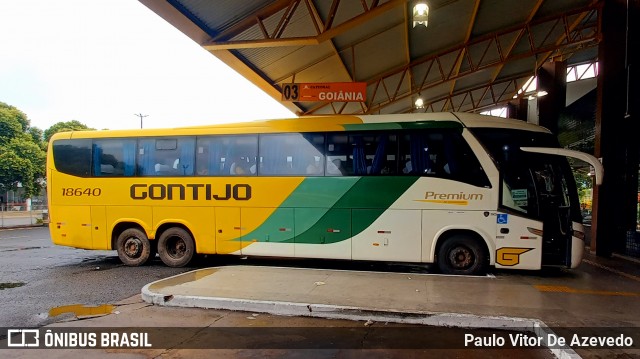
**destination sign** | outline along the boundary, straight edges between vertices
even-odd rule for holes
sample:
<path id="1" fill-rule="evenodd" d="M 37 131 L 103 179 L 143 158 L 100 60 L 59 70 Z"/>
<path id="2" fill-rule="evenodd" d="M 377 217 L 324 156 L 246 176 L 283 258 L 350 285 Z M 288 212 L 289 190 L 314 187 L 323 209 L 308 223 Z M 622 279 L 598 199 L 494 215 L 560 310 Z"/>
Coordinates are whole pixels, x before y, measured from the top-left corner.
<path id="1" fill-rule="evenodd" d="M 367 86 L 366 82 L 334 82 L 330 83 L 282 83 L 282 101 L 305 102 L 316 102 L 320 101 L 333 102 L 362 102 L 366 101 L 366 90 Z"/>

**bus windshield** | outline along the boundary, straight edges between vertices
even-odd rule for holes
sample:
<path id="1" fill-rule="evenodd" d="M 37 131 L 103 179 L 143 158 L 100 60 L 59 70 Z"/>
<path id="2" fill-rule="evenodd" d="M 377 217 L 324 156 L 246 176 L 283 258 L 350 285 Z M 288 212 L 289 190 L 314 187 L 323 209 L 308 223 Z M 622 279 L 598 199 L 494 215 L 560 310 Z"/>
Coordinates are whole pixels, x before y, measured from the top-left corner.
<path id="1" fill-rule="evenodd" d="M 577 192 L 574 179 L 568 162 L 565 157 L 519 151 L 520 147 L 559 147 L 558 141 L 552 134 L 541 132 L 536 132 L 506 129 L 476 128 L 471 130 L 484 146 L 500 169 L 502 181 L 501 196 L 501 206 L 505 208 L 530 218 L 541 219 L 550 208 L 559 209 L 566 209 L 565 216 L 576 222 L 581 222 Z"/>

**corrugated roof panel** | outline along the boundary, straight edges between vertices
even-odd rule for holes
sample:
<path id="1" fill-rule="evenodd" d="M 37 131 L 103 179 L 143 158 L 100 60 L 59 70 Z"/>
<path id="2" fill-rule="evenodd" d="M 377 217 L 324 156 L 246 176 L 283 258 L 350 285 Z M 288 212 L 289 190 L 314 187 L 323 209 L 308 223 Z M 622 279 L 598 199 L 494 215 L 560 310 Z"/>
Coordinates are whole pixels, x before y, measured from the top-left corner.
<path id="1" fill-rule="evenodd" d="M 521 0 L 517 1 L 509 0 L 483 0 L 480 5 L 472 33 L 473 37 L 482 36 L 509 27 L 524 24 L 531 13 L 537 1 L 529 0 Z"/>
<path id="2" fill-rule="evenodd" d="M 404 51 L 404 42 L 398 39 L 403 39 L 404 25 L 399 25 L 386 32 L 377 35 L 358 44 L 355 48 L 355 70 L 358 75 L 358 78 L 369 79 L 386 71 L 391 68 L 405 65 L 408 61 Z"/>
<path id="3" fill-rule="evenodd" d="M 242 55 L 253 63 L 272 79 L 276 82 L 283 78 L 296 74 L 296 81 L 299 81 L 298 76 L 300 72 L 316 63 L 320 62 L 327 58 L 335 55 L 329 43 L 324 43 L 316 46 L 306 47 L 284 47 L 264 48 L 246 49 L 238 50 Z M 328 68 L 327 72 L 335 72 Z"/>
<path id="4" fill-rule="evenodd" d="M 296 74 L 296 82 L 349 82 L 351 81 L 346 71 L 341 71 L 341 60 L 338 55 L 334 55 L 301 71 Z"/>
<path id="5" fill-rule="evenodd" d="M 335 37 L 333 40 L 337 47 L 343 49 L 346 47 L 354 45 L 391 28 L 393 28 L 404 23 L 404 7 L 397 7 L 377 16 L 371 20 L 358 25 L 349 31 L 344 32 Z"/>
<path id="6" fill-rule="evenodd" d="M 213 1 L 207 0 L 171 0 L 179 4 L 197 18 L 217 33 L 222 32 L 239 22 L 245 19 L 249 15 L 270 4 L 273 1 L 267 0 L 255 0 L 249 1 L 227 0 L 217 0 Z"/>

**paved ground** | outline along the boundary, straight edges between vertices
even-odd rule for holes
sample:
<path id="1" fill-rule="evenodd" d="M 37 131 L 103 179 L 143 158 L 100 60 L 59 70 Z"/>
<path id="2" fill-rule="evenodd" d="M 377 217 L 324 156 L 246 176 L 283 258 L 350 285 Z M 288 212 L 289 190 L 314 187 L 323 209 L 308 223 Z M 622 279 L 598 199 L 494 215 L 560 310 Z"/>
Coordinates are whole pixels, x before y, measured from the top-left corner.
<path id="1" fill-rule="evenodd" d="M 303 263 L 278 260 L 250 260 L 245 264 L 226 265 L 200 269 L 150 283 L 141 288 L 141 294 L 116 303 L 107 313 L 79 315 L 67 321 L 46 326 L 40 331 L 94 331 L 98 333 L 111 330 L 120 333 L 135 331 L 146 333 L 153 347 L 140 349 L 103 349 L 90 351 L 92 356 L 145 357 L 317 357 L 326 358 L 381 357 L 420 357 L 431 356 L 464 358 L 509 357 L 536 357 L 640 358 L 640 264 L 632 258 L 601 258 L 588 254 L 578 270 L 552 270 L 538 272 L 495 271 L 488 277 L 445 276 L 417 273 L 307 268 Z M 574 334 L 589 339 L 607 338 L 633 341 L 632 345 L 584 347 L 581 340 L 570 347 L 543 343 L 539 349 L 531 349 L 521 339 L 513 349 L 503 349 L 499 337 L 509 343 L 510 339 L 564 338 L 570 341 Z M 83 357 L 90 354 L 87 350 L 57 350 L 3 349 L 0 355 L 25 358 L 48 357 Z M 276 263 L 290 263 L 286 268 Z M 472 350 L 468 346 L 483 346 Z M 6 348 L 6 339 L 0 346 Z"/>

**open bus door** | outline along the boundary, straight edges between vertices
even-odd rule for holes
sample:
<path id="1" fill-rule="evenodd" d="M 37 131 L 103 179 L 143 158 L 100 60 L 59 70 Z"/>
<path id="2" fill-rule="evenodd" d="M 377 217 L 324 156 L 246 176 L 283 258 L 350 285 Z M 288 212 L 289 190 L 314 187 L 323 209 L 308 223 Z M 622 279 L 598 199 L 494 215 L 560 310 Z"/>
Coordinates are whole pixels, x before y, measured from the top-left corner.
<path id="1" fill-rule="evenodd" d="M 573 224 L 572 218 L 576 217 L 571 212 L 579 210 L 575 202 L 576 191 L 572 176 L 566 163 L 552 156 L 563 156 L 575 158 L 585 161 L 594 167 L 596 176 L 596 185 L 602 184 L 603 168 L 600 162 L 593 156 L 580 152 L 557 148 L 521 147 L 524 152 L 544 154 L 544 156 L 531 156 L 527 161 L 532 183 L 537 197 L 538 212 L 543 223 L 542 244 L 542 265 L 559 265 L 571 267 Z"/>

